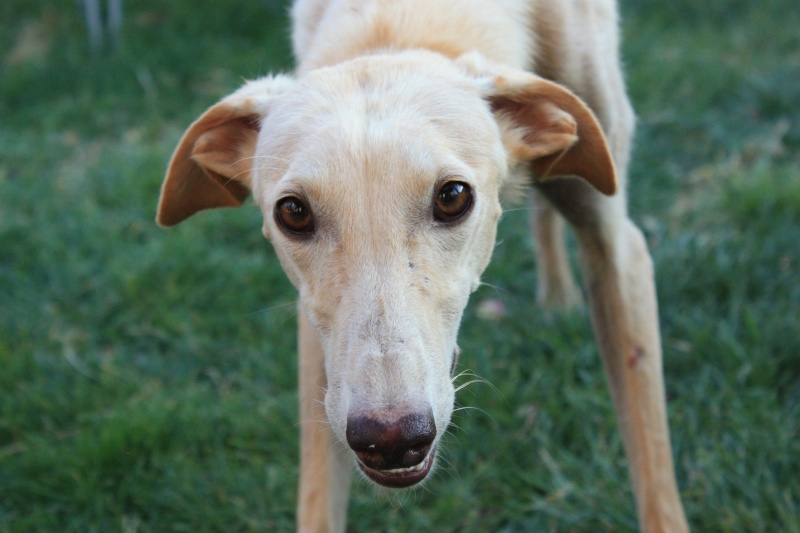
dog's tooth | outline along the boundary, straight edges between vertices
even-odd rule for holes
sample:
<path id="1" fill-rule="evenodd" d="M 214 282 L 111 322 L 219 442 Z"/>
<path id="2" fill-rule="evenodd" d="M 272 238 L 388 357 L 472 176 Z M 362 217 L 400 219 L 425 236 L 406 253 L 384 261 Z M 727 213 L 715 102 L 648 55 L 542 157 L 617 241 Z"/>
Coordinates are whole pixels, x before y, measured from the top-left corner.
<path id="1" fill-rule="evenodd" d="M 393 469 L 386 470 L 383 472 L 390 473 L 401 473 L 416 472 L 421 471 L 424 467 L 426 461 L 423 461 L 418 464 L 414 466 L 410 467 Z"/>
<path id="2" fill-rule="evenodd" d="M 421 464 L 416 466 L 412 467 L 401 468 L 386 470 L 387 473 L 405 473 L 418 470 L 421 468 Z"/>
<path id="3" fill-rule="evenodd" d="M 412 472 L 419 472 L 423 470 L 430 461 L 432 461 L 432 456 L 428 455 L 425 459 L 416 465 L 409 467 L 392 469 L 380 470 L 377 471 L 389 474 L 400 474 Z"/>

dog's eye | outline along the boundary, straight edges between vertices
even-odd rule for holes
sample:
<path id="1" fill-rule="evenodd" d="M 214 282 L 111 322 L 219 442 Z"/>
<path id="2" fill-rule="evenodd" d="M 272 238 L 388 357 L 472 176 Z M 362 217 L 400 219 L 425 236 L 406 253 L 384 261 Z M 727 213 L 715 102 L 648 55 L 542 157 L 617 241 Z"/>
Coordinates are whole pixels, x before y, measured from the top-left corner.
<path id="1" fill-rule="evenodd" d="M 296 197 L 286 197 L 277 202 L 275 210 L 275 218 L 277 223 L 288 232 L 298 235 L 310 235 L 314 230 L 314 218 L 310 209 L 306 206 L 304 202 Z"/>
<path id="2" fill-rule="evenodd" d="M 441 186 L 436 194 L 433 214 L 435 219 L 442 222 L 452 222 L 460 218 L 468 212 L 472 204 L 472 197 L 471 190 L 468 184 L 458 181 L 451 181 L 445 183 Z"/>

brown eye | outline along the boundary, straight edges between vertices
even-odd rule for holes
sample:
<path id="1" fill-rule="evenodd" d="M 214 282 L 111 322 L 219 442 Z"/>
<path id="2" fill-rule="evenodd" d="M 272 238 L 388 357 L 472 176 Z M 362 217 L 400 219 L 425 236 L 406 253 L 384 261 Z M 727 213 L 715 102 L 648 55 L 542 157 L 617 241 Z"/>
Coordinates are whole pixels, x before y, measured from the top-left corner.
<path id="1" fill-rule="evenodd" d="M 295 197 L 286 197 L 277 202 L 275 210 L 275 218 L 277 223 L 288 232 L 298 235 L 310 235 L 314 230 L 314 219 L 310 209 L 305 204 L 303 201 Z"/>
<path id="2" fill-rule="evenodd" d="M 458 219 L 468 212 L 472 204 L 472 196 L 470 187 L 466 183 L 457 181 L 451 181 L 442 185 L 436 194 L 433 214 L 435 219 L 442 222 L 451 222 Z"/>

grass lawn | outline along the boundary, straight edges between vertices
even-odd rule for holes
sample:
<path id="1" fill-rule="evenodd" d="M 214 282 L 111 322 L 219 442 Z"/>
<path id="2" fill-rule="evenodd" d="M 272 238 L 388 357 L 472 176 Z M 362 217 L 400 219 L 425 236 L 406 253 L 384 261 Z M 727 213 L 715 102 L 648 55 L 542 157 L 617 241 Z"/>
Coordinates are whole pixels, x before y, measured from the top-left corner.
<path id="1" fill-rule="evenodd" d="M 260 228 L 260 214 L 254 207 L 203 213 L 169 232 L 153 223 L 159 187 L 168 158 L 184 128 L 206 107 L 248 78 L 291 68 L 285 6 L 266 0 L 126 1 L 125 27 L 117 46 L 92 54 L 77 2 L 5 0 L 0 5 L 0 532 L 60 531 L 288 531 L 293 528 L 298 468 L 294 294 Z M 624 50 L 631 95 L 640 118 L 630 186 L 631 211 L 649 238 L 657 268 L 671 428 L 679 483 L 690 522 L 697 532 L 799 532 L 800 526 L 800 11 L 795 0 L 622 1 Z M 460 411 L 446 439 L 443 466 L 425 487 L 389 497 L 356 480 L 349 510 L 351 531 L 635 531 L 636 521 L 630 484 L 605 382 L 585 313 L 551 317 L 533 304 L 536 275 L 524 209 L 505 214 L 495 258 L 463 320 L 461 368 L 470 368 L 496 386 L 473 385 L 459 394 Z M 476 311 L 488 299 L 501 299 L 508 314 L 492 320 Z"/>

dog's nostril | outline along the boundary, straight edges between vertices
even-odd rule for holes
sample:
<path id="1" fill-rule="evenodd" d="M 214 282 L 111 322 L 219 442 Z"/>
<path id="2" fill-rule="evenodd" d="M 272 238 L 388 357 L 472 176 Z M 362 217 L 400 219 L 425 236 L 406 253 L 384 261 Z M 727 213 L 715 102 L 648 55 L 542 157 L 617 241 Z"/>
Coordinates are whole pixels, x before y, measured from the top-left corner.
<path id="1" fill-rule="evenodd" d="M 424 460 L 427 454 L 430 449 L 430 443 L 427 444 L 416 446 L 406 451 L 403 458 L 403 466 L 406 467 L 410 466 L 414 466 L 418 464 Z"/>
<path id="2" fill-rule="evenodd" d="M 381 470 L 412 467 L 422 462 L 429 452 L 436 435 L 435 423 L 430 413 L 426 414 L 412 414 L 403 416 L 391 422 L 378 421 L 377 416 L 348 417 L 346 434 L 347 441 L 361 462 L 370 468 Z"/>

